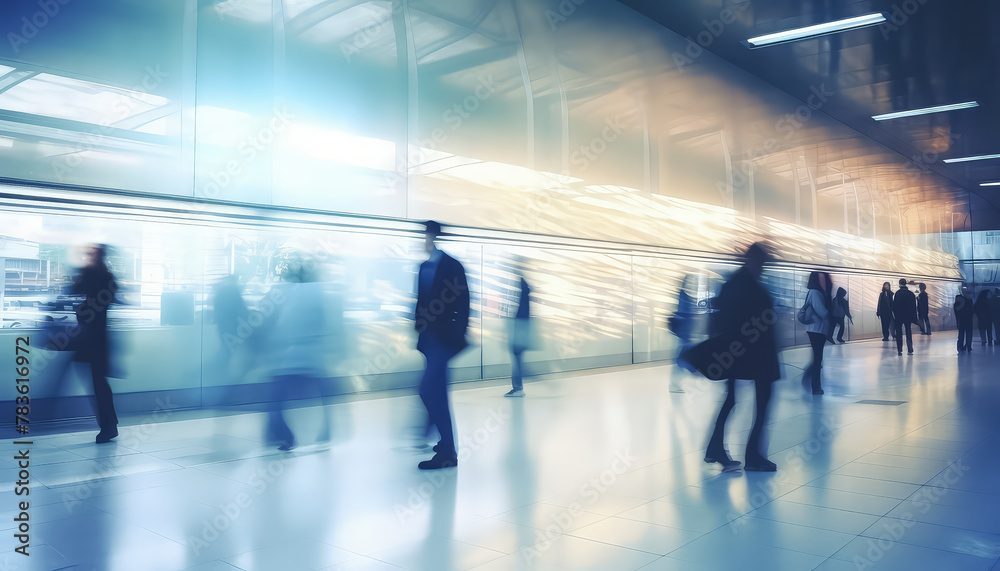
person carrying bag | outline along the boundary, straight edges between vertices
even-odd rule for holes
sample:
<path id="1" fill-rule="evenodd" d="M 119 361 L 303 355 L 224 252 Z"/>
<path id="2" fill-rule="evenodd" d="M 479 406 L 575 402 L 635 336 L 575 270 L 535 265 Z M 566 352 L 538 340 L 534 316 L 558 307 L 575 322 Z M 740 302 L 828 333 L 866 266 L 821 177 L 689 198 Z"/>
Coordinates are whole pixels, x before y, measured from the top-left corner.
<path id="1" fill-rule="evenodd" d="M 760 281 L 764 265 L 768 259 L 768 253 L 762 245 L 754 244 L 746 251 L 744 264 L 722 288 L 713 306 L 718 310 L 718 329 L 710 339 L 682 353 L 681 359 L 709 379 L 726 381 L 726 396 L 715 423 L 704 460 L 708 463 L 720 463 L 724 472 L 739 469 L 740 463 L 730 458 L 723 444 L 725 424 L 735 403 L 735 379 L 754 380 L 756 395 L 756 413 L 746 446 L 745 470 L 776 472 L 777 466 L 766 458 L 763 434 L 773 382 L 781 378 L 781 373 L 774 325 L 777 320 L 772 298 Z"/>

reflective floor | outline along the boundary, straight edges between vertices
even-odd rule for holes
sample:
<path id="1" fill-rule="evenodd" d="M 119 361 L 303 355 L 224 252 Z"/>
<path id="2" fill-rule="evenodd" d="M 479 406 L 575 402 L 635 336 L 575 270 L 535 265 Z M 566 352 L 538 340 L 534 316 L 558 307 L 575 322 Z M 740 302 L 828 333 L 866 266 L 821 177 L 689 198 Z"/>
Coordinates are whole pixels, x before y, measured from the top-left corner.
<path id="1" fill-rule="evenodd" d="M 806 396 L 798 381 L 807 351 L 785 352 L 786 380 L 777 384 L 770 422 L 770 458 L 779 465 L 778 473 L 723 473 L 702 461 L 708 428 L 720 399 L 720 385 L 678 374 L 684 393 L 670 392 L 671 367 L 661 366 L 577 375 L 527 384 L 525 399 L 503 399 L 506 386 L 477 386 L 452 392 L 462 462 L 457 469 L 422 474 L 415 464 L 430 455 L 413 449 L 419 421 L 417 397 L 380 398 L 333 405 L 334 433 L 330 443 L 312 443 L 321 423 L 318 409 L 294 410 L 290 420 L 302 446 L 286 454 L 262 445 L 262 414 L 184 420 L 169 412 L 125 420 L 118 444 L 95 446 L 93 432 L 37 437 L 31 451 L 30 558 L 10 551 L 0 557 L 0 569 L 197 570 L 480 570 L 869 569 L 1000 569 L 1000 420 L 1000 350 L 976 344 L 974 354 L 956 356 L 951 332 L 929 337 L 916 336 L 916 355 L 900 357 L 880 341 L 827 347 L 823 397 Z M 733 456 L 742 461 L 753 388 L 741 382 L 726 444 Z M 8 539 L 14 531 L 16 469 L 10 452 L 1 459 L 0 525 Z"/>

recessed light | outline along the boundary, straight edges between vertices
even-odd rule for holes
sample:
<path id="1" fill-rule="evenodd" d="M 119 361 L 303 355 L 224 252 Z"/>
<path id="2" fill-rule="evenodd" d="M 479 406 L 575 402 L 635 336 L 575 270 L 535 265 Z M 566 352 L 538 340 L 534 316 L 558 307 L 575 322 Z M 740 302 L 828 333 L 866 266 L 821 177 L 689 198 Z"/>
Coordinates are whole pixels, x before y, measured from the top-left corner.
<path id="1" fill-rule="evenodd" d="M 968 102 L 917 109 L 890 113 L 873 116 L 872 119 L 879 121 L 929 114 L 957 110 L 976 107 L 980 104 L 975 101 Z"/>
<path id="2" fill-rule="evenodd" d="M 963 157 L 951 158 L 942 160 L 945 163 L 953 163 L 973 161 L 982 160 L 987 160 L 1000 158 L 1000 154 L 992 154 L 988 155 L 983 155 Z"/>
<path id="3" fill-rule="evenodd" d="M 861 28 L 879 24 L 888 20 L 883 13 L 879 12 L 825 23 L 768 34 L 748 39 L 746 43 L 752 48 L 757 48 L 829 34 Z"/>

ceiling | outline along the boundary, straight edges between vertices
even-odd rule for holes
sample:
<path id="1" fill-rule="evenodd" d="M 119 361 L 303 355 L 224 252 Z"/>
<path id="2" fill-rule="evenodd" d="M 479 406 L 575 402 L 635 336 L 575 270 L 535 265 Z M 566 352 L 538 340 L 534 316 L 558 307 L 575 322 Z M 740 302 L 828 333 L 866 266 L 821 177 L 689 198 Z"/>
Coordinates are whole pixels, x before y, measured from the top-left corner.
<path id="1" fill-rule="evenodd" d="M 1000 127 L 1000 3 L 992 0 L 965 0 L 947 3 L 937 0 L 618 0 L 692 42 L 692 53 L 698 53 L 696 43 L 805 102 L 818 89 L 829 96 L 821 111 L 909 160 L 911 171 L 934 172 L 973 194 L 973 218 L 981 215 L 977 228 L 1000 228 L 1000 187 L 979 187 L 980 182 L 1000 181 L 1000 159 L 945 164 L 943 158 L 1000 153 L 1000 140 L 995 136 Z M 742 42 L 751 37 L 870 13 L 883 12 L 892 20 L 889 24 L 751 50 Z M 872 115 L 977 100 L 979 107 L 969 109 L 877 122 Z"/>

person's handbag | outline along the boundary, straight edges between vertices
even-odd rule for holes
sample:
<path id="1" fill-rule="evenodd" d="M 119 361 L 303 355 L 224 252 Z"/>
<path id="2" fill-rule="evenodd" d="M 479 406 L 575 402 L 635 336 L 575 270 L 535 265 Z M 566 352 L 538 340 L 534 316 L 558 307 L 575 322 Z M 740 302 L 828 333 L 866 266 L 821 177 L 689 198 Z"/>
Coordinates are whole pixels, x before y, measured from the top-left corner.
<path id="1" fill-rule="evenodd" d="M 667 319 L 667 327 L 669 332 L 677 336 L 681 336 L 689 318 L 682 314 L 676 313 Z"/>
<path id="2" fill-rule="evenodd" d="M 531 319 L 518 319 L 516 318 L 511 320 L 510 331 L 510 340 L 511 350 L 515 353 L 534 350 L 537 345 L 533 322 Z"/>
<path id="3" fill-rule="evenodd" d="M 59 320 L 47 320 L 42 322 L 41 333 L 41 339 L 39 339 L 38 346 L 42 349 L 50 351 L 77 351 L 81 345 L 82 328 L 75 322 L 64 318 Z"/>
<path id="4" fill-rule="evenodd" d="M 811 324 L 815 322 L 815 314 L 810 304 L 807 301 L 799 310 L 797 314 L 797 320 L 801 323 L 806 325 Z"/>
<path id="5" fill-rule="evenodd" d="M 677 359 L 677 365 L 693 373 L 698 372 L 711 381 L 723 381 L 731 377 L 735 378 L 732 368 L 735 363 L 733 356 L 728 353 L 728 345 L 723 337 L 717 336 L 708 339 L 681 352 Z"/>

